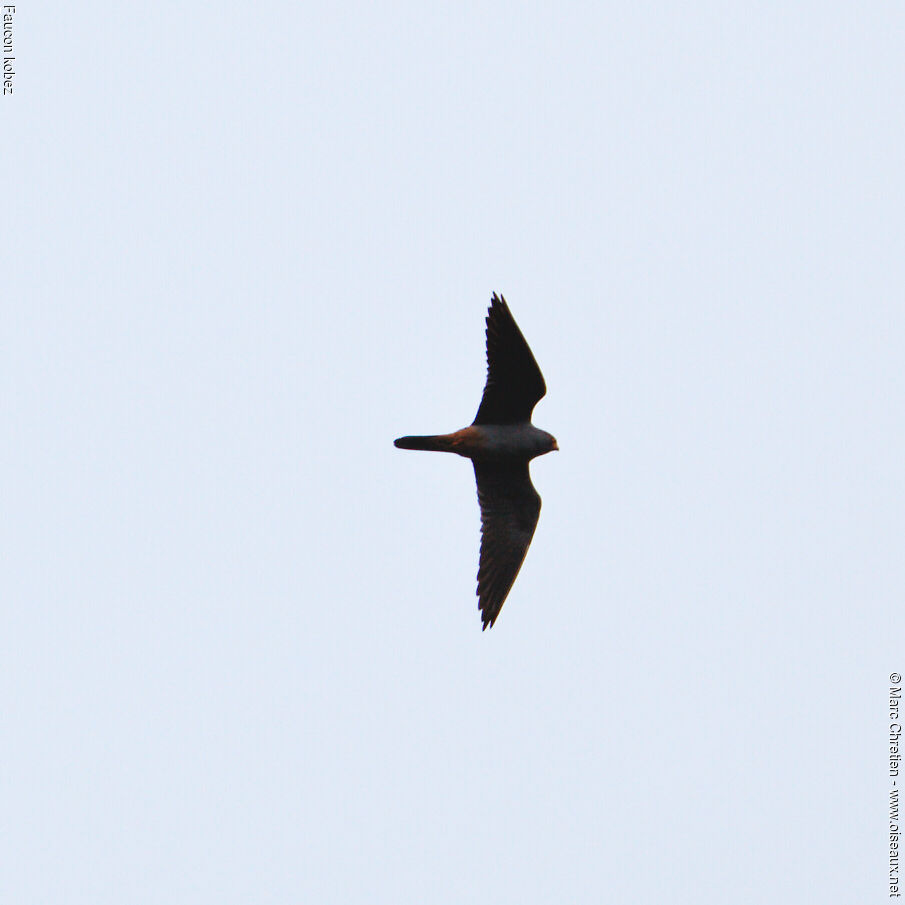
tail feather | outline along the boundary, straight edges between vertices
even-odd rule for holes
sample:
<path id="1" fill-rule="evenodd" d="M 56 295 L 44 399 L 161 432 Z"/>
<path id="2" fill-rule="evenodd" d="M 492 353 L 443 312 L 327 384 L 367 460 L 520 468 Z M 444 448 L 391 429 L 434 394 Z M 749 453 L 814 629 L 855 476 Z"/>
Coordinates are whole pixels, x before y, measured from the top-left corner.
<path id="1" fill-rule="evenodd" d="M 446 435 L 430 435 L 428 436 L 408 436 L 399 438 L 394 441 L 394 445 L 398 448 L 414 450 L 431 451 L 452 451 L 449 437 Z"/>

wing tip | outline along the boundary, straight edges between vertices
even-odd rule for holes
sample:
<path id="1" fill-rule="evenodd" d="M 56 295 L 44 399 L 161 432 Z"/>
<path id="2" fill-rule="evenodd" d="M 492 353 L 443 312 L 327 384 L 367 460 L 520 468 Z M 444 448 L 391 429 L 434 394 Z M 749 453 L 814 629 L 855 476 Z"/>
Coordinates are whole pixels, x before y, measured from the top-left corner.
<path id="1" fill-rule="evenodd" d="M 502 607 L 502 602 L 498 605 L 494 606 L 492 600 L 481 598 L 481 588 L 479 586 L 475 593 L 479 596 L 478 608 L 480 612 L 482 621 L 482 632 L 493 627 L 500 614 Z"/>
<path id="2" fill-rule="evenodd" d="M 500 293 L 493 291 L 485 320 L 488 341 L 492 332 L 496 332 L 500 330 L 502 325 L 507 319 L 514 321 L 512 315 L 504 296 Z"/>

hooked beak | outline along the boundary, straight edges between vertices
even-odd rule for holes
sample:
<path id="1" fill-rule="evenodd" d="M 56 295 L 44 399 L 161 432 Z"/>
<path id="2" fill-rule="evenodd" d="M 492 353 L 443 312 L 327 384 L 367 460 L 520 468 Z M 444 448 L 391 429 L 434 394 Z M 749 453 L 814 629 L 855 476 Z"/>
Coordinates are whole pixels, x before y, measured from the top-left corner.
<path id="1" fill-rule="evenodd" d="M 559 451 L 559 447 L 557 442 L 556 439 L 553 439 L 552 450 L 555 451 Z"/>

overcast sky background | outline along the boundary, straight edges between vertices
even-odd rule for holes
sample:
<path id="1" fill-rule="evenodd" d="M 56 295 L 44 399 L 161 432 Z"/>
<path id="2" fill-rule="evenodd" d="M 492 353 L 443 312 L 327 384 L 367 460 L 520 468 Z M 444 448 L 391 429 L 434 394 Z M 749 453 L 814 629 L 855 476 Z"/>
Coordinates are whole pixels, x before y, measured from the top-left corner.
<path id="1" fill-rule="evenodd" d="M 14 20 L 15 90 L 1 101 L 3 594 L 1 900 L 18 905 L 245 903 L 849 903 L 887 900 L 887 675 L 904 667 L 905 155 L 905 8 L 896 3 L 313 3 L 123 4 L 19 4 Z M 494 629 L 482 634 L 474 589 L 480 523 L 471 467 L 459 458 L 394 450 L 394 436 L 458 429 L 473 420 L 485 378 L 483 319 L 492 289 L 504 293 L 548 381 L 534 423 L 557 436 L 561 449 L 531 466 L 544 509 L 527 561 Z"/>

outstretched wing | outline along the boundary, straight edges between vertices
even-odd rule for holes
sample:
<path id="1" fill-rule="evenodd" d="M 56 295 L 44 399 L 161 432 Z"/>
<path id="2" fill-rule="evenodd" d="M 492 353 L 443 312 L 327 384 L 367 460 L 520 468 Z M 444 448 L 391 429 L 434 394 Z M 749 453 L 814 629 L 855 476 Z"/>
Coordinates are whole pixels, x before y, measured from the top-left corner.
<path id="1" fill-rule="evenodd" d="M 531 482 L 527 462 L 501 464 L 473 461 L 481 510 L 482 536 L 477 591 L 484 629 L 493 625 L 522 565 L 538 521 L 542 501 Z"/>
<path id="2" fill-rule="evenodd" d="M 494 293 L 486 320 L 486 336 L 488 371 L 484 394 L 473 424 L 503 424 L 530 421 L 533 408 L 546 392 L 545 381 L 534 357 L 503 297 Z"/>

